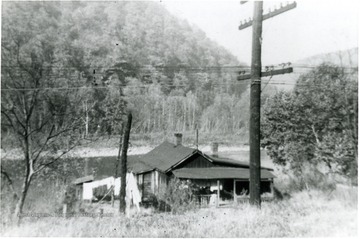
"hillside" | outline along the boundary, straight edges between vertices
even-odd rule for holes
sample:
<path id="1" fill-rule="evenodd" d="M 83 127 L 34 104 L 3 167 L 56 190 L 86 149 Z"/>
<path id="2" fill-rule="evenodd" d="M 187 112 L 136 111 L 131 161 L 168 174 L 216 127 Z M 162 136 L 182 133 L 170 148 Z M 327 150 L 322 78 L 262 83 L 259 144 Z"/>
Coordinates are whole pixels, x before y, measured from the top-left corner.
<path id="1" fill-rule="evenodd" d="M 301 59 L 293 63 L 294 69 L 294 74 L 284 75 L 279 75 L 272 78 L 270 82 L 276 83 L 280 83 L 275 86 L 279 89 L 288 90 L 292 90 L 300 74 L 306 73 L 306 72 L 310 71 L 312 66 L 317 66 L 323 63 L 328 63 L 340 66 L 349 67 L 358 67 L 358 48 L 353 48 L 347 50 L 327 53 L 323 54 L 316 55 Z"/>
<path id="2" fill-rule="evenodd" d="M 247 89 L 247 84 L 236 84 L 236 69 L 227 66 L 236 66 L 240 64 L 233 55 L 207 37 L 204 32 L 173 16 L 159 4 L 154 2 L 138 2 L 119 1 L 109 2 L 4 2 L 2 9 L 2 88 L 19 88 L 19 84 L 31 88 L 47 87 L 64 89 L 56 92 L 56 102 L 73 108 L 73 113 L 88 119 L 79 130 L 80 134 L 118 136 L 125 107 L 132 109 L 134 117 L 133 133 L 149 137 L 155 134 L 161 134 L 163 138 L 177 131 L 194 133 L 196 128 L 206 134 L 224 134 L 242 130 L 248 121 L 237 108 L 243 103 L 239 97 Z M 32 81 L 20 78 L 20 74 L 25 75 L 30 71 L 34 73 L 30 77 L 41 75 L 40 83 L 36 86 Z M 12 105 L 11 94 L 2 94 L 2 103 Z M 43 118 L 40 105 L 35 117 Z M 4 135 L 9 133 L 2 127 Z M 72 107 L 66 102 L 74 103 Z"/>
<path id="3" fill-rule="evenodd" d="M 39 92 L 39 102 L 47 102 L 58 110 L 66 110 L 76 118 L 83 121 L 75 132 L 83 136 L 106 137 L 117 139 L 120 133 L 125 109 L 131 109 L 133 113 L 132 137 L 145 144 L 151 142 L 155 145 L 167 138 L 171 140 L 173 132 L 184 132 L 184 138 L 192 142 L 197 128 L 204 143 L 208 144 L 207 140 L 246 143 L 249 114 L 249 95 L 248 82 L 238 82 L 236 78 L 238 69 L 233 67 L 241 64 L 232 54 L 208 38 L 203 31 L 173 16 L 159 4 L 154 2 L 120 2 L 4 2 L 2 10 L 2 77 L 1 88 L 6 89 L 16 89 L 24 86 L 30 89 L 48 89 Z M 291 74 L 272 77 L 271 83 L 281 83 L 267 86 L 265 78 L 263 100 L 278 89 L 291 89 L 300 74 Z M 306 63 L 318 64 L 323 59 L 339 61 L 335 59 L 338 53 L 332 53 L 298 61 L 295 65 Z M 2 91 L 2 106 L 18 104 L 15 92 L 20 93 L 22 91 Z M 18 140 L 8 140 L 12 135 L 3 123 L 2 128 L 2 146 L 18 147 Z M 42 104 L 38 104 L 35 111 L 34 124 L 40 124 L 48 113 Z M 351 61 L 355 63 L 357 48 L 350 51 Z M 307 68 L 295 68 L 295 73 L 306 72 Z M 346 63 L 349 53 L 343 53 L 342 62 Z M 30 80 L 39 75 L 41 79 L 36 84 Z"/>
<path id="4" fill-rule="evenodd" d="M 331 52 L 308 57 L 304 59 L 298 60 L 295 65 L 318 65 L 322 63 L 329 63 L 341 66 L 348 67 L 357 67 L 358 65 L 358 48 L 354 48 L 350 49 L 341 51 Z"/>

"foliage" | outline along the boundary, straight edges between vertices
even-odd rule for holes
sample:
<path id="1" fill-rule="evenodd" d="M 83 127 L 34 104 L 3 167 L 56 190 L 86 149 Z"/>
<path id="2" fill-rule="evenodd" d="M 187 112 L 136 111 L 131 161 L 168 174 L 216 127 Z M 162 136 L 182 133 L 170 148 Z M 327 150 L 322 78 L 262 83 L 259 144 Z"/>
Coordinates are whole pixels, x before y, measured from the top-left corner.
<path id="1" fill-rule="evenodd" d="M 197 128 L 207 132 L 227 133 L 242 129 L 247 119 L 241 117 L 221 117 L 215 113 L 218 106 L 214 99 L 220 94 L 222 98 L 238 101 L 237 97 L 246 89 L 246 85 L 236 85 L 236 73 L 218 67 L 226 65 L 238 65 L 237 59 L 224 49 L 208 39 L 202 31 L 172 16 L 156 2 L 46 2 L 28 3 L 5 2 L 3 8 L 3 23 L 2 45 L 3 49 L 2 58 L 2 66 L 12 69 L 13 65 L 6 56 L 16 55 L 16 44 L 12 44 L 12 33 L 17 32 L 15 39 L 30 40 L 26 51 L 39 53 L 48 73 L 42 73 L 49 81 L 47 87 L 82 87 L 81 91 L 82 101 L 77 108 L 78 115 L 82 115 L 83 127 L 78 130 L 85 136 L 85 130 L 89 135 L 118 135 L 121 130 L 122 114 L 123 109 L 128 103 L 136 112 L 133 129 L 138 133 L 152 133 L 166 131 L 193 131 Z M 78 99 L 72 90 L 68 95 L 58 92 L 64 100 Z M 235 104 L 223 110 L 226 116 L 238 110 Z M 210 127 L 206 116 L 217 123 Z M 5 49 L 13 49 L 8 55 Z M 218 124 L 227 126 L 218 128 Z M 3 72 L 3 78 L 8 73 Z"/>
<path id="2" fill-rule="evenodd" d="M 156 3 L 149 2 L 7 2 L 2 5 L 2 27 L 1 80 L 2 148 L 22 148 L 24 167 L 22 192 L 17 210 L 21 211 L 31 182 L 42 171 L 51 167 L 62 156 L 85 140 L 103 135 L 120 135 L 125 107 L 130 107 L 134 109 L 137 118 L 133 128 L 140 133 L 149 133 L 174 130 L 194 130 L 198 125 L 203 110 L 213 103 L 214 95 L 221 89 L 215 83 L 220 78 L 224 94 L 240 94 L 244 89 L 232 87 L 235 77 L 219 70 L 198 75 L 192 73 L 189 67 L 206 67 L 238 64 L 236 58 L 219 46 L 212 42 L 198 29 L 193 28 L 186 22 L 178 20 Z"/>
<path id="3" fill-rule="evenodd" d="M 170 181 L 163 194 L 159 196 L 160 201 L 162 201 L 169 206 L 172 213 L 182 213 L 189 210 L 194 208 L 195 204 L 195 200 L 196 185 L 192 184 L 189 180 L 181 180 L 177 178 L 170 179 Z"/>
<path id="4" fill-rule="evenodd" d="M 328 169 L 324 172 L 337 173 L 353 179 L 357 174 L 357 80 L 357 74 L 347 74 L 343 68 L 335 66 L 323 64 L 299 78 L 293 92 L 279 92 L 269 99 L 264 107 L 262 121 L 262 147 L 266 148 L 269 155 L 276 164 L 285 165 L 299 178 L 304 176 L 304 170 L 325 165 Z"/>

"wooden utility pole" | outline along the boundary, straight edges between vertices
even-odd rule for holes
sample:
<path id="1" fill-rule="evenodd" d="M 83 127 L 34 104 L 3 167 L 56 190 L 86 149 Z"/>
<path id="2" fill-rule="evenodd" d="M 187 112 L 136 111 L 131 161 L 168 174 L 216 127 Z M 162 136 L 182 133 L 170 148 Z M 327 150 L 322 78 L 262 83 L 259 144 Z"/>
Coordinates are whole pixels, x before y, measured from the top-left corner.
<path id="1" fill-rule="evenodd" d="M 260 207 L 261 200 L 260 197 L 260 108 L 261 104 L 260 100 L 261 96 L 261 55 L 262 17 L 263 1 L 255 1 L 254 4 L 254 17 L 253 24 L 252 47 L 251 74 L 251 81 L 250 104 L 250 203 L 256 205 Z"/>
<path id="2" fill-rule="evenodd" d="M 126 195 L 126 185 L 127 165 L 127 153 L 129 140 L 131 127 L 132 119 L 132 115 L 130 111 L 127 116 L 127 121 L 125 130 L 123 138 L 122 152 L 121 155 L 121 172 L 120 170 L 121 176 L 120 199 L 120 209 L 119 207 L 120 213 L 121 213 L 125 214 L 126 208 L 126 203 L 125 199 Z"/>
<path id="3" fill-rule="evenodd" d="M 239 26 L 239 30 L 241 30 L 251 26 L 253 27 L 252 46 L 251 75 L 238 76 L 238 80 L 244 80 L 251 79 L 250 102 L 250 137 L 249 141 L 250 145 L 250 203 L 259 207 L 261 207 L 260 187 L 261 181 L 260 141 L 260 119 L 261 97 L 261 77 L 264 76 L 274 75 L 288 73 L 292 72 L 292 68 L 283 69 L 275 71 L 265 72 L 261 72 L 262 67 L 261 60 L 262 29 L 262 21 L 282 13 L 296 7 L 296 3 L 289 4 L 265 15 L 263 15 L 263 1 L 255 1 L 254 4 L 253 20 L 246 21 Z M 248 1 L 241 1 L 242 5 Z"/>

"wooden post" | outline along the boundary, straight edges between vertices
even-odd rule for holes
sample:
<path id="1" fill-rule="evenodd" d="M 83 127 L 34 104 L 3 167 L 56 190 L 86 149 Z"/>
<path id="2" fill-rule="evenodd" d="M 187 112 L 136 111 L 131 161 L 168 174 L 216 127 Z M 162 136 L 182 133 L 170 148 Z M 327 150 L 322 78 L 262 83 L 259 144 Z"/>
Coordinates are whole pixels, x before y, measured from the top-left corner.
<path id="1" fill-rule="evenodd" d="M 272 197 L 274 197 L 274 188 L 273 179 L 271 179 L 270 184 L 270 188 Z"/>
<path id="2" fill-rule="evenodd" d="M 66 218 L 67 216 L 67 203 L 63 203 L 63 217 Z"/>
<path id="3" fill-rule="evenodd" d="M 155 193 L 157 193 L 158 195 L 159 191 L 159 175 L 158 171 L 155 170 Z"/>
<path id="4" fill-rule="evenodd" d="M 261 78 L 261 52 L 262 30 L 262 23 L 263 1 L 255 1 L 254 4 L 253 37 L 252 38 L 252 52 L 251 75 L 251 82 L 250 105 L 250 149 L 250 203 L 257 206 L 257 207 L 261 207 L 260 192 L 260 120 Z"/>
<path id="5" fill-rule="evenodd" d="M 220 199 L 220 182 L 221 181 L 217 180 L 217 190 L 218 188 L 217 193 L 217 207 L 219 207 L 220 203 L 219 205 Z"/>
<path id="6" fill-rule="evenodd" d="M 120 212 L 124 214 L 125 214 L 126 210 L 126 203 L 125 199 L 126 195 L 126 185 L 127 165 L 127 153 L 129 140 L 131 127 L 132 120 L 132 116 L 131 112 L 129 112 L 127 118 L 127 122 L 125 130 L 121 158 L 121 178 L 120 197 Z"/>
<path id="7" fill-rule="evenodd" d="M 118 177 L 118 173 L 119 163 L 121 159 L 122 143 L 122 139 L 124 130 L 124 126 L 123 122 L 121 123 L 120 134 L 119 147 L 118 154 L 115 167 L 114 177 L 115 181 Z M 115 191 L 114 188 L 112 194 L 111 203 L 112 207 L 114 206 L 115 196 Z"/>
<path id="8" fill-rule="evenodd" d="M 249 142 L 250 146 L 250 203 L 259 207 L 261 207 L 260 189 L 260 110 L 261 80 L 261 76 L 270 75 L 274 75 L 273 71 L 262 73 L 261 70 L 261 55 L 262 33 L 262 21 L 270 18 L 292 9 L 296 7 L 296 3 L 289 4 L 265 15 L 262 15 L 263 9 L 263 1 L 254 1 L 254 11 L 253 20 L 248 22 L 246 21 L 239 26 L 239 30 L 252 26 L 253 31 L 252 40 L 252 51 L 251 74 L 250 112 L 250 138 Z M 289 73 L 292 72 L 292 68 L 280 70 L 274 73 L 279 74 Z M 248 79 L 249 76 L 242 76 L 237 79 L 242 80 Z"/>
<path id="9" fill-rule="evenodd" d="M 237 204 L 236 191 L 236 181 L 234 178 L 233 183 L 233 194 L 235 206 Z"/>
<path id="10" fill-rule="evenodd" d="M 114 207 L 115 195 L 114 190 L 115 186 L 115 182 L 114 184 L 114 188 L 112 189 L 111 196 L 111 206 Z"/>
<path id="11" fill-rule="evenodd" d="M 103 218 L 103 211 L 104 211 L 101 207 L 100 212 L 100 218 Z"/>

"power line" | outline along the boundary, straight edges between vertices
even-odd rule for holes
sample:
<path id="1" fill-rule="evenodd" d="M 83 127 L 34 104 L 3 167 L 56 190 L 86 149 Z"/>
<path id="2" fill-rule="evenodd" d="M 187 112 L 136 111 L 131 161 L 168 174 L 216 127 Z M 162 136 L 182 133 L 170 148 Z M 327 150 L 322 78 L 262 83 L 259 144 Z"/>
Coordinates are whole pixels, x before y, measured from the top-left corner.
<path id="1" fill-rule="evenodd" d="M 252 67 L 248 66 L 236 66 L 232 65 L 228 66 L 202 66 L 198 67 L 182 66 L 178 66 L 170 65 L 166 66 L 162 66 L 142 65 L 144 66 L 139 66 L 138 69 L 149 70 L 149 71 L 153 69 L 179 69 L 199 71 L 210 70 L 236 69 L 249 69 Z M 311 69 L 319 67 L 322 64 L 316 65 L 295 64 L 291 66 L 294 68 L 305 69 Z M 96 70 L 103 69 L 111 71 L 112 70 L 124 70 L 124 68 L 118 67 L 87 67 L 87 69 L 92 70 Z M 42 68 L 61 69 L 59 70 L 72 69 L 77 70 L 79 69 L 75 67 L 71 67 L 61 66 L 62 67 L 54 66 L 47 66 Z M 335 66 L 342 67 L 340 68 L 351 70 L 358 70 L 358 67 L 344 66 L 339 66 L 335 64 Z M 1 68 L 24 68 L 19 66 L 13 65 L 1 65 Z"/>
<path id="2" fill-rule="evenodd" d="M 134 66 L 135 69 L 142 69 L 146 70 L 159 69 L 178 69 L 195 70 L 199 70 L 199 71 L 203 70 L 216 69 L 214 70 L 225 69 L 250 69 L 250 67 L 248 66 L 243 66 L 239 65 L 235 66 L 234 65 L 228 66 L 200 66 L 196 67 L 186 66 L 177 66 L 173 65 L 161 66 L 144 65 L 142 66 Z M 98 69 L 115 70 L 123 70 L 126 68 L 118 67 L 85 67 L 90 70 Z M 59 69 L 71 69 L 78 70 L 78 68 L 76 67 L 56 66 L 47 66 L 44 68 Z M 3 65 L 0 67 L 5 68 L 24 68 L 16 65 Z"/>
<path id="3" fill-rule="evenodd" d="M 3 91 L 25 91 L 44 90 L 76 90 L 85 89 L 83 90 L 90 89 L 109 89 L 107 90 L 114 89 L 114 88 L 107 86 L 96 86 L 92 87 L 54 87 L 34 88 L 4 88 L 0 90 Z M 156 86 L 157 84 L 151 84 L 147 85 L 117 85 L 117 86 L 129 88 L 149 88 L 152 86 Z M 186 84 L 177 84 L 179 85 L 171 84 L 158 84 L 159 86 L 182 87 L 188 87 L 188 85 Z M 217 83 L 215 84 L 210 85 L 213 86 L 218 86 L 222 85 L 227 86 L 232 86 L 229 84 L 225 84 Z M 239 84 L 247 85 L 250 83 L 244 82 L 243 81 L 235 84 Z"/>
<path id="4" fill-rule="evenodd" d="M 84 90 L 101 89 L 105 89 L 109 90 L 114 89 L 114 88 L 107 86 L 95 86 L 93 87 L 55 87 L 33 88 L 2 88 L 1 91 L 29 91 L 40 90 L 38 91 L 45 90 L 56 90 Z M 325 85 L 321 84 L 310 84 L 312 83 L 306 84 L 295 83 L 277 82 L 267 82 L 267 84 L 272 85 L 280 85 L 297 86 L 312 87 L 317 86 L 322 87 Z M 223 83 L 219 83 L 211 84 L 211 86 L 230 86 L 228 87 L 235 85 L 250 85 L 249 79 L 247 82 L 243 81 L 241 82 L 237 82 L 230 84 Z M 119 86 L 129 88 L 149 88 L 152 86 L 157 86 L 157 84 L 151 84 L 147 85 L 117 85 Z M 188 87 L 188 85 L 186 84 L 180 84 L 176 85 L 172 84 L 158 84 L 158 86 L 163 87 L 161 86 L 178 87 Z"/>

